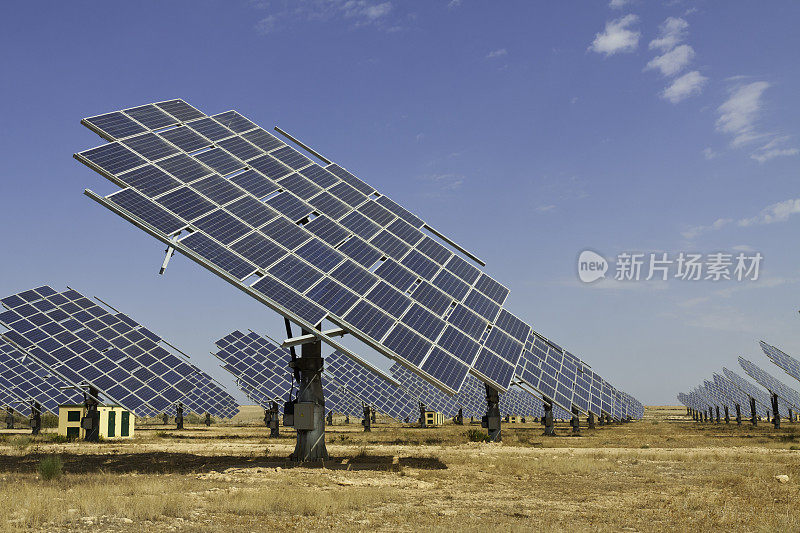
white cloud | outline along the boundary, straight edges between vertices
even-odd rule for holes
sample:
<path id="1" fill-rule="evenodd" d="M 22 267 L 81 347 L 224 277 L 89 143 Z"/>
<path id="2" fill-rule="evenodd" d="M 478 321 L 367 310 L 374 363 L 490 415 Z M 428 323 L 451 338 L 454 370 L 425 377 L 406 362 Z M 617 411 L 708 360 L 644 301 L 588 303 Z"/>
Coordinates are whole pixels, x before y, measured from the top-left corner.
<path id="1" fill-rule="evenodd" d="M 708 147 L 703 150 L 703 154 L 705 158 L 705 159 L 710 160 L 716 158 L 719 154 L 709 147 Z"/>
<path id="2" fill-rule="evenodd" d="M 447 7 L 452 9 L 455 8 L 460 7 L 462 3 L 462 0 L 450 0 L 450 1 L 447 6 Z"/>
<path id="3" fill-rule="evenodd" d="M 623 52 L 633 52 L 637 47 L 641 33 L 629 28 L 638 22 L 638 16 L 631 14 L 612 21 L 606 22 L 604 31 L 596 34 L 595 39 L 589 47 L 589 50 L 608 56 Z"/>
<path id="4" fill-rule="evenodd" d="M 738 225 L 744 227 L 759 225 L 769 224 L 786 221 L 791 216 L 800 213 L 800 199 L 791 199 L 773 204 L 763 209 L 757 216 L 739 220 Z"/>
<path id="5" fill-rule="evenodd" d="M 774 149 L 761 152 L 758 152 L 751 154 L 751 158 L 761 163 L 768 161 L 777 157 L 789 156 L 793 156 L 799 154 L 800 152 L 797 148 L 791 148 L 787 149 Z"/>
<path id="6" fill-rule="evenodd" d="M 714 230 L 718 230 L 734 221 L 728 218 L 719 218 L 710 225 L 701 225 L 692 227 L 682 232 L 682 236 L 687 240 L 691 240 L 704 233 Z"/>
<path id="7" fill-rule="evenodd" d="M 784 222 L 794 215 L 800 214 L 800 198 L 795 199 L 790 199 L 772 204 L 761 210 L 758 215 L 737 220 L 736 225 L 740 227 L 747 227 Z M 692 240 L 700 235 L 711 231 L 718 230 L 734 222 L 732 218 L 720 218 L 709 225 L 692 226 L 680 234 L 687 240 Z M 749 251 L 751 248 L 741 245 L 733 249 L 741 251 Z"/>
<path id="8" fill-rule="evenodd" d="M 613 9 L 620 9 L 633 2 L 631 1 L 633 0 L 611 0 L 609 4 L 609 7 Z"/>
<path id="9" fill-rule="evenodd" d="M 259 34 L 265 35 L 270 33 L 274 30 L 276 22 L 276 16 L 271 15 L 261 19 L 255 26 L 256 30 Z"/>
<path id="10" fill-rule="evenodd" d="M 262 34 L 270 33 L 278 28 L 289 27 L 294 22 L 344 20 L 352 21 L 352 27 L 374 26 L 390 31 L 396 31 L 399 27 L 389 23 L 390 15 L 394 8 L 393 4 L 389 1 L 377 2 L 373 0 L 295 0 L 282 3 L 282 8 L 276 10 L 256 24 L 256 30 Z M 253 5 L 259 9 L 267 9 L 272 6 L 265 2 L 257 2 Z"/>
<path id="11" fill-rule="evenodd" d="M 543 205 L 536 208 L 536 211 L 543 213 L 548 212 L 553 210 L 557 207 L 556 206 L 552 204 L 548 205 Z"/>
<path id="12" fill-rule="evenodd" d="M 648 62 L 644 70 L 659 70 L 663 76 L 671 76 L 676 74 L 689 64 L 694 57 L 695 53 L 692 47 L 684 44 L 676 47 L 663 55 L 657 56 Z"/>
<path id="13" fill-rule="evenodd" d="M 691 96 L 696 95 L 701 93 L 703 88 L 709 79 L 702 75 L 697 71 L 692 71 L 676 79 L 670 86 L 666 87 L 662 93 L 662 97 L 674 104 L 678 103 Z"/>
<path id="14" fill-rule="evenodd" d="M 787 135 L 774 138 L 764 145 L 756 150 L 750 157 L 760 163 L 764 163 L 777 157 L 793 156 L 798 154 L 800 151 L 796 148 L 791 148 L 785 147 L 785 143 L 790 139 Z"/>
<path id="15" fill-rule="evenodd" d="M 494 50 L 490 52 L 486 55 L 486 58 L 490 59 L 502 57 L 507 55 L 507 51 L 504 47 L 500 49 Z"/>
<path id="16" fill-rule="evenodd" d="M 733 135 L 732 146 L 737 147 L 764 136 L 756 131 L 756 123 L 763 106 L 762 95 L 771 84 L 762 81 L 737 86 L 732 92 L 730 96 L 718 109 L 719 117 L 716 122 L 716 129 L 723 133 Z"/>
<path id="17" fill-rule="evenodd" d="M 348 0 L 341 6 L 345 16 L 351 18 L 363 18 L 369 21 L 374 21 L 388 15 L 392 9 L 392 5 L 389 1 L 378 4 L 373 4 L 365 0 Z"/>
<path id="18" fill-rule="evenodd" d="M 428 182 L 433 187 L 421 194 L 425 197 L 432 198 L 438 198 L 446 196 L 450 193 L 461 188 L 465 181 L 464 176 L 459 174 L 449 173 L 444 173 L 440 174 L 435 174 L 424 176 L 421 179 Z"/>
<path id="19" fill-rule="evenodd" d="M 653 40 L 649 44 L 649 48 L 664 51 L 670 50 L 685 39 L 689 25 L 687 21 L 681 18 L 672 17 L 668 17 L 660 27 L 659 37 Z"/>

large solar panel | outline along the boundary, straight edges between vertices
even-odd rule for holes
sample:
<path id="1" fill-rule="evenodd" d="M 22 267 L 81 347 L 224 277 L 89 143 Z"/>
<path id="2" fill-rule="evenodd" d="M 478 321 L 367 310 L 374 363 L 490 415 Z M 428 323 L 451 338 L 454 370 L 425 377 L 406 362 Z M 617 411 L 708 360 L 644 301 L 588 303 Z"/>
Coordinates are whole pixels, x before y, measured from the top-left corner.
<path id="1" fill-rule="evenodd" d="M 2 398 L 0 404 L 7 405 L 38 401 L 44 410 L 58 415 L 58 405 L 83 402 L 83 395 L 74 390 L 62 390 L 67 384 L 51 374 L 48 370 L 5 341 L 0 340 L 0 394 Z"/>
<path id="2" fill-rule="evenodd" d="M 535 389 L 539 383 L 560 406 L 621 416 L 621 406 L 614 407 L 615 388 L 593 387 L 592 381 L 574 368 L 584 365 L 571 354 L 543 362 L 524 350 L 532 334 L 531 327 L 502 307 L 509 290 L 431 236 L 444 237 L 422 220 L 339 165 L 329 162 L 323 168 L 233 110 L 209 117 L 181 100 L 171 100 L 84 119 L 83 123 L 112 143 L 76 154 L 76 158 L 124 188 L 103 198 L 87 189 L 87 195 L 310 331 L 324 318 L 344 327 L 364 342 L 451 394 L 460 390 L 468 371 L 502 391 L 506 390 L 515 374 Z M 367 367 L 376 368 L 327 336 L 323 340 Z M 469 253 L 448 240 L 449 244 L 474 259 Z M 536 372 L 550 372 L 542 381 Z"/>
<path id="3" fill-rule="evenodd" d="M 236 408 L 232 397 L 203 398 L 202 391 L 194 392 L 198 369 L 168 350 L 160 337 L 122 313 L 107 309 L 72 289 L 59 293 L 47 285 L 0 299 L 6 311 L 0 314 L 0 323 L 8 329 L 0 337 L 70 386 L 88 384 L 101 391 L 106 398 L 141 416 L 151 416 L 165 411 L 176 402 L 182 402 L 191 410 L 199 409 L 196 401 L 199 397 L 212 408 L 209 413 L 223 417 L 233 416 Z"/>
<path id="4" fill-rule="evenodd" d="M 788 406 L 796 410 L 800 408 L 800 395 L 794 390 L 784 384 L 750 361 L 740 356 L 738 359 L 741 366 L 748 375 L 772 393 L 777 395 L 778 397 L 786 402 Z"/>
<path id="5" fill-rule="evenodd" d="M 83 123 L 112 142 L 77 154 L 76 158 L 125 188 L 104 198 L 86 193 L 168 244 L 174 241 L 175 249 L 210 268 L 308 330 L 325 318 L 345 327 L 362 340 L 451 393 L 459 390 L 469 370 L 502 391 L 508 387 L 530 328 L 502 307 L 509 290 L 424 232 L 431 229 L 423 221 L 337 164 L 321 167 L 234 111 L 208 117 L 179 99 L 83 119 Z M 327 338 L 341 352 L 343 347 Z"/>
<path id="6" fill-rule="evenodd" d="M 770 396 L 763 390 L 757 387 L 737 373 L 724 367 L 723 371 L 726 377 L 747 396 L 756 400 L 757 404 L 761 405 L 765 413 L 772 410 L 772 404 Z M 783 407 L 781 405 L 782 401 L 779 397 L 779 412 L 782 416 Z"/>

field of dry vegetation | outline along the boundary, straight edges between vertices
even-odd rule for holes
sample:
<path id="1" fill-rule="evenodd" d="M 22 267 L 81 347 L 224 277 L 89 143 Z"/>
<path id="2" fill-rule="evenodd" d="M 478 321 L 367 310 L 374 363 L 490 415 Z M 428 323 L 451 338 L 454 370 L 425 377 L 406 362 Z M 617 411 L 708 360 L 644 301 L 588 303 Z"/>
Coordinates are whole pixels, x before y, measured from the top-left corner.
<path id="1" fill-rule="evenodd" d="M 503 444 L 471 443 L 466 433 L 476 425 L 422 429 L 381 422 L 366 434 L 357 423 L 330 426 L 327 441 L 332 460 L 321 466 L 295 466 L 285 460 L 295 445 L 291 431 L 281 427 L 282 438 L 267 439 L 268 429 L 254 425 L 260 414 L 253 410 L 234 421 L 240 426 L 191 427 L 179 432 L 161 426 L 138 430 L 133 441 L 100 443 L 60 442 L 49 434 L 37 438 L 0 432 L 0 531 L 258 531 L 269 530 L 402 531 L 527 530 L 562 531 L 800 531 L 800 424 L 785 424 L 779 431 L 762 422 L 758 427 L 693 423 L 677 407 L 647 408 L 645 421 L 607 426 L 575 436 L 562 424 L 557 437 L 543 438 L 540 425 L 504 425 Z"/>

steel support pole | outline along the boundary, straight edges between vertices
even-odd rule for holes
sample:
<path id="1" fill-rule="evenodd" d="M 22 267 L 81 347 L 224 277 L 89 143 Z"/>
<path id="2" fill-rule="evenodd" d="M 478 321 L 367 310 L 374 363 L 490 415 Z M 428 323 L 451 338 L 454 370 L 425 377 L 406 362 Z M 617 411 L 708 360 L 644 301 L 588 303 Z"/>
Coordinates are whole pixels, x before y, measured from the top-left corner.
<path id="1" fill-rule="evenodd" d="M 751 419 L 751 423 L 753 426 L 757 426 L 756 402 L 756 401 L 751 396 L 750 401 Z"/>
<path id="2" fill-rule="evenodd" d="M 31 405 L 31 415 L 30 419 L 31 431 L 32 435 L 38 435 L 41 430 L 41 403 L 32 400 Z"/>
<path id="3" fill-rule="evenodd" d="M 580 435 L 579 412 L 577 407 L 573 406 L 572 409 L 572 418 L 570 424 L 572 428 L 573 435 Z"/>
<path id="4" fill-rule="evenodd" d="M 368 404 L 362 404 L 363 414 L 362 425 L 365 432 L 371 432 L 371 422 L 373 418 L 373 414 L 371 408 Z"/>
<path id="5" fill-rule="evenodd" d="M 545 416 L 543 417 L 544 423 L 545 428 L 544 433 L 545 436 L 555 436 L 554 426 L 553 411 L 553 405 L 551 401 L 546 401 L 543 405 Z"/>
<path id="6" fill-rule="evenodd" d="M 773 393 L 771 394 L 773 417 L 773 424 L 775 429 L 780 429 L 780 413 L 778 403 L 778 398 L 777 394 Z"/>
<path id="7" fill-rule="evenodd" d="M 290 458 L 295 461 L 301 462 L 325 460 L 329 458 L 325 443 L 325 407 L 321 376 L 323 369 L 323 360 L 321 356 L 321 341 L 303 344 L 301 348 L 301 356 L 290 363 L 292 370 L 299 374 L 299 381 L 295 409 L 296 414 L 299 404 L 309 408 L 309 414 L 311 418 L 306 427 L 311 429 L 298 428 L 298 417 L 295 413 L 294 420 L 297 437 L 295 450 Z M 310 332 L 302 331 L 304 335 Z"/>
<path id="8" fill-rule="evenodd" d="M 725 405 L 724 406 L 724 420 L 726 424 L 729 424 L 730 422 L 729 409 L 727 404 Z"/>
<path id="9" fill-rule="evenodd" d="M 741 407 L 739 403 L 735 404 L 736 416 L 736 422 L 738 426 L 741 426 L 742 422 L 741 411 Z"/>
<path id="10" fill-rule="evenodd" d="M 590 411 L 587 418 L 587 423 L 588 429 L 595 429 L 595 421 L 594 414 Z"/>
<path id="11" fill-rule="evenodd" d="M 176 423 L 176 430 L 184 430 L 184 416 L 183 414 L 184 408 L 183 404 L 179 402 L 176 407 L 176 415 L 175 419 Z"/>
<path id="12" fill-rule="evenodd" d="M 487 407 L 486 415 L 483 417 L 482 426 L 487 429 L 489 442 L 497 442 L 501 441 L 501 416 L 499 408 L 499 391 L 486 383 L 485 388 Z"/>

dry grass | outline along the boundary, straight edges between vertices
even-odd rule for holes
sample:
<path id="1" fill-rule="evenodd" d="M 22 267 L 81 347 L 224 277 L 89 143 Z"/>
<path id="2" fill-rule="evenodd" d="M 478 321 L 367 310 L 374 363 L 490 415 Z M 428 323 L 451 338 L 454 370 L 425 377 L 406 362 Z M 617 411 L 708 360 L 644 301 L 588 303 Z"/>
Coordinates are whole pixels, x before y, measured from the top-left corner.
<path id="1" fill-rule="evenodd" d="M 466 431 L 476 426 L 448 426 L 431 430 L 378 424 L 365 434 L 355 420 L 350 426 L 333 425 L 328 436 L 328 449 L 333 458 L 322 467 L 296 467 L 284 461 L 294 446 L 288 430 L 281 439 L 269 439 L 264 426 L 195 427 L 179 432 L 161 427 L 140 431 L 134 441 L 90 445 L 4 437 L 0 442 L 0 505 L 9 510 L 0 520 L 0 530 L 68 531 L 260 531 L 264 530 L 409 531 L 473 531 L 489 527 L 511 531 L 624 531 L 800 531 L 800 451 L 795 451 L 800 433 L 792 424 L 778 431 L 763 423 L 756 428 L 693 423 L 674 408 L 650 408 L 645 421 L 585 430 L 576 438 L 563 423 L 558 426 L 559 437 L 543 438 L 541 427 L 533 424 L 504 426 L 503 444 L 471 442 Z M 47 453 L 63 457 L 65 475 L 47 483 L 36 474 L 36 466 Z M 775 475 L 789 475 L 789 483 L 778 483 Z"/>

